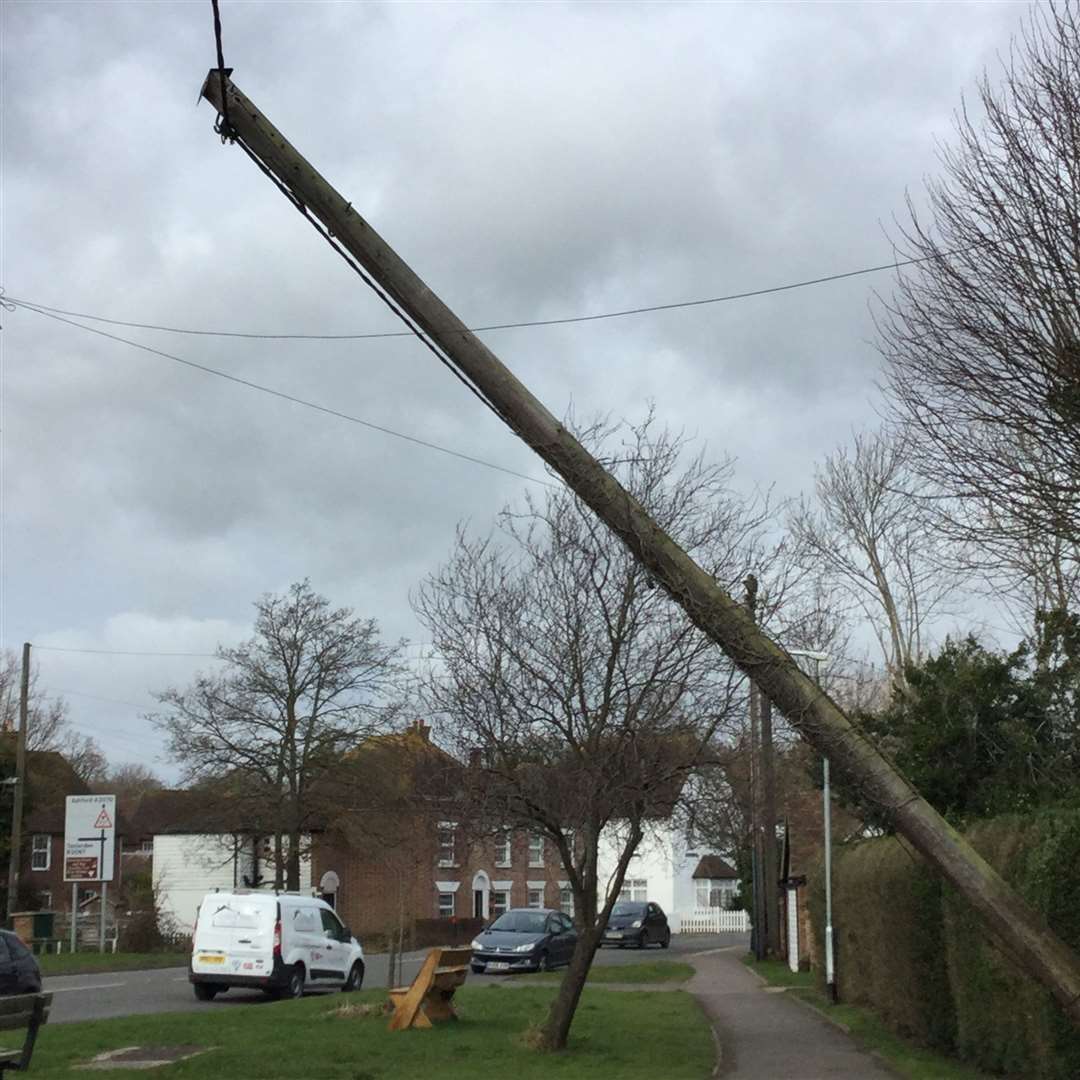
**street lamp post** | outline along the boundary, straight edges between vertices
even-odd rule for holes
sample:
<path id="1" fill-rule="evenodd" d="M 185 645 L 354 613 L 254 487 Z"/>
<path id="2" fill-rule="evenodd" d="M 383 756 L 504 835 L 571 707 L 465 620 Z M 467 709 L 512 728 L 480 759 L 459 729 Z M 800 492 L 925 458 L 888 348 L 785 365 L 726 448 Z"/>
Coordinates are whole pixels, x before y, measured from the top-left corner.
<path id="1" fill-rule="evenodd" d="M 831 865 L 832 860 L 831 841 L 831 812 L 830 769 L 828 757 L 823 757 L 823 814 L 825 893 L 826 911 L 825 940 L 825 958 L 827 991 L 831 1001 L 835 1003 L 838 999 L 835 972 L 833 931 Z M 814 679 L 819 689 L 821 685 L 820 674 L 820 664 L 831 660 L 828 654 L 806 650 L 788 649 L 789 655 L 803 657 L 813 660 L 815 665 Z"/>

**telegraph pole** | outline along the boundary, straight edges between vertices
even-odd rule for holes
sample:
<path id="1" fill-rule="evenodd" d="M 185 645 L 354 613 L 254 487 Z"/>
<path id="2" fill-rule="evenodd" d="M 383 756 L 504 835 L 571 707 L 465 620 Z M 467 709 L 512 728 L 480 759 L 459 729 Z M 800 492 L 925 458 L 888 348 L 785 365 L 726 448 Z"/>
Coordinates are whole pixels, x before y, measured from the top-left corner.
<path id="1" fill-rule="evenodd" d="M 776 795 L 771 702 L 752 678 L 749 689 L 751 744 L 751 814 L 756 869 L 754 907 L 755 953 L 757 960 L 779 956 L 778 914 L 779 910 L 776 838 Z M 751 574 L 745 579 L 746 605 L 752 619 L 756 622 L 758 583 L 755 575 Z"/>
<path id="2" fill-rule="evenodd" d="M 19 710 L 19 725 L 16 744 L 16 769 L 8 876 L 7 903 L 6 915 L 9 921 L 14 912 L 17 902 L 21 856 L 21 836 L 24 794 L 26 775 L 26 746 L 28 719 L 28 706 L 31 644 L 27 642 L 23 644 Z"/>
<path id="3" fill-rule="evenodd" d="M 963 895 L 1013 960 L 1048 989 L 1075 1024 L 1080 1025 L 1080 958 L 1052 931 L 1026 901 L 933 808 L 797 665 L 786 651 L 757 628 L 744 608 L 681 548 L 632 496 L 440 299 L 371 226 L 284 137 L 234 84 L 223 66 L 209 71 L 201 92 L 228 121 L 226 136 L 238 139 L 258 164 L 289 194 L 294 206 L 309 214 L 405 314 L 427 342 L 438 349 L 517 435 L 532 447 L 613 532 L 705 634 L 718 644 L 738 668 L 754 679 L 799 732 L 893 817 L 897 830 Z"/>
<path id="4" fill-rule="evenodd" d="M 766 952 L 768 957 L 774 959 L 780 956 L 779 925 L 779 876 L 777 842 L 775 766 L 772 721 L 772 704 L 767 695 L 757 691 L 760 711 L 761 761 L 763 856 L 763 897 L 766 910 Z"/>

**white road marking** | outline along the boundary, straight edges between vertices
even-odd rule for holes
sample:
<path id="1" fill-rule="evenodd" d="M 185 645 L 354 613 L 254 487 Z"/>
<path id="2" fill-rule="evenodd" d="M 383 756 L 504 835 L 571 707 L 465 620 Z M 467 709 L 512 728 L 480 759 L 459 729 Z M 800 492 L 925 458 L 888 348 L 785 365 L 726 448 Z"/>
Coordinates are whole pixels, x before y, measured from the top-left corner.
<path id="1" fill-rule="evenodd" d="M 95 984 L 56 988 L 51 988 L 46 987 L 46 992 L 57 993 L 79 991 L 83 991 L 118 987 L 127 985 L 126 982 L 116 982 L 105 984 Z"/>

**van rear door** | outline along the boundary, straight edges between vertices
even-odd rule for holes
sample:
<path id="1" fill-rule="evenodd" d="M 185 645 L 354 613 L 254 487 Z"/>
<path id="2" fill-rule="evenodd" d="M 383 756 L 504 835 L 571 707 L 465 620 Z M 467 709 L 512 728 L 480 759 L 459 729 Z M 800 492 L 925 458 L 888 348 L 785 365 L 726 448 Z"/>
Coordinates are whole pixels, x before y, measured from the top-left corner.
<path id="1" fill-rule="evenodd" d="M 202 970 L 209 971 L 215 968 L 225 974 L 249 977 L 269 976 L 273 969 L 273 936 L 277 910 L 276 898 L 233 896 L 209 897 L 200 912 L 196 958 Z"/>

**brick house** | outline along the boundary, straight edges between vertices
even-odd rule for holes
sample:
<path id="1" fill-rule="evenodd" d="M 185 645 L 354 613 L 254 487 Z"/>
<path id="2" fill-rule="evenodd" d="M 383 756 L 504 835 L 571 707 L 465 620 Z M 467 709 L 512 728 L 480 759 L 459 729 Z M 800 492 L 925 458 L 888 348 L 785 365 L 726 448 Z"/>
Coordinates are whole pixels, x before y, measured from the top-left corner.
<path id="1" fill-rule="evenodd" d="M 313 883 L 332 871 L 339 883 L 335 899 L 340 916 L 360 935 L 390 933 L 397 925 L 432 919 L 487 920 L 512 907 L 559 907 L 572 911 L 569 883 L 553 844 L 540 836 L 510 830 L 479 836 L 469 822 L 455 820 L 452 807 L 462 776 L 462 765 L 430 742 L 428 727 L 416 722 L 405 733 L 371 739 L 354 756 L 349 792 L 365 787 L 366 778 L 376 774 L 383 789 L 369 793 L 366 808 L 341 809 L 334 823 L 314 839 L 312 849 Z"/>

